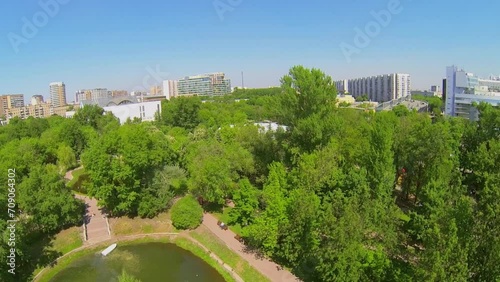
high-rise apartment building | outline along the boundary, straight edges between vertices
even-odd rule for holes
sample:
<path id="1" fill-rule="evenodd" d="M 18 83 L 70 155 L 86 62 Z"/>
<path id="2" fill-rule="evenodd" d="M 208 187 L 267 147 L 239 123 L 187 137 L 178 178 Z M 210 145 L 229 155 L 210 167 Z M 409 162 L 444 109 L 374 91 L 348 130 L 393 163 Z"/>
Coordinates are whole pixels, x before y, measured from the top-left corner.
<path id="1" fill-rule="evenodd" d="M 348 84 L 348 80 L 341 80 L 339 81 L 335 81 L 336 88 L 339 94 L 343 95 L 347 94 L 351 94 L 349 92 Z"/>
<path id="2" fill-rule="evenodd" d="M 83 101 L 91 101 L 92 99 L 92 92 L 89 90 L 79 90 L 81 91 L 77 91 L 75 97 L 76 95 L 76 101 L 77 103 L 81 103 Z"/>
<path id="3" fill-rule="evenodd" d="M 150 93 L 148 94 L 156 96 L 157 95 L 163 95 L 163 93 L 162 86 L 158 85 L 156 85 L 150 88 Z"/>
<path id="4" fill-rule="evenodd" d="M 7 104 L 8 105 L 6 96 L 0 96 L 0 119 L 5 116 L 6 116 L 6 111 L 8 108 Z"/>
<path id="5" fill-rule="evenodd" d="M 91 92 L 91 94 L 92 100 L 96 101 L 101 99 L 105 99 L 111 97 L 111 95 L 106 88 L 98 88 L 90 90 Z"/>
<path id="6" fill-rule="evenodd" d="M 66 105 L 66 93 L 65 84 L 62 82 L 55 82 L 50 84 L 50 95 L 51 105 L 54 107 L 61 107 Z"/>
<path id="7" fill-rule="evenodd" d="M 165 95 L 167 100 L 178 96 L 178 81 L 174 80 L 167 80 L 163 81 L 163 95 Z"/>
<path id="8" fill-rule="evenodd" d="M 447 80 L 445 77 L 442 82 L 442 100 L 445 101 L 446 101 L 446 97 L 447 93 L 446 94 L 447 86 Z"/>
<path id="9" fill-rule="evenodd" d="M 94 89 L 88 90 L 83 90 L 77 91 L 76 96 L 76 102 L 79 103 L 87 101 L 96 101 L 109 98 L 112 97 L 113 92 L 109 91 L 105 88 L 98 88 Z"/>
<path id="10" fill-rule="evenodd" d="M 31 105 L 38 105 L 43 103 L 44 101 L 44 99 L 42 95 L 33 95 L 31 99 Z"/>
<path id="11" fill-rule="evenodd" d="M 500 79 L 495 77 L 491 77 L 488 79 L 482 79 L 455 66 L 451 66 L 447 67 L 447 71 L 445 97 L 445 114 L 449 116 L 457 116 L 474 120 L 478 119 L 478 111 L 472 104 L 484 102 L 497 106 L 500 105 Z"/>
<path id="12" fill-rule="evenodd" d="M 4 95 L 0 96 L 0 116 L 6 116 L 6 112 L 8 109 L 24 107 L 24 95 L 22 94 L 6 94 L 8 95 Z"/>
<path id="13" fill-rule="evenodd" d="M 12 95 L 8 95 L 8 102 L 12 108 L 24 107 L 25 103 L 24 102 L 24 95 L 22 94 L 14 94 Z"/>
<path id="14" fill-rule="evenodd" d="M 178 81 L 177 91 L 178 96 L 218 96 L 225 95 L 231 93 L 231 84 L 230 80 L 225 78 L 225 73 L 212 73 L 208 74 L 186 77 Z"/>
<path id="15" fill-rule="evenodd" d="M 395 73 L 393 74 L 381 75 L 362 78 L 337 81 L 335 83 L 340 93 L 344 92 L 344 94 L 347 92 L 355 97 L 367 95 L 371 101 L 380 102 L 385 102 L 411 96 L 411 78 L 409 74 Z"/>
<path id="16" fill-rule="evenodd" d="M 118 97 L 129 96 L 129 94 L 127 90 L 112 90 L 111 92 L 111 96 L 114 97 Z"/>

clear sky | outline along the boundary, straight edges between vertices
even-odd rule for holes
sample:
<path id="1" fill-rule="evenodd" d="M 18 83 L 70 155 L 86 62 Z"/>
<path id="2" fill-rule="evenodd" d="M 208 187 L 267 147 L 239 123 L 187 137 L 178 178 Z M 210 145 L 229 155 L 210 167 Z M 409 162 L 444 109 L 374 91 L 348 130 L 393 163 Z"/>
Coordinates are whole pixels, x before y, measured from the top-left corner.
<path id="1" fill-rule="evenodd" d="M 76 0 L 44 0 L 38 1 L 0 0 L 0 94 L 23 93 L 27 99 L 36 93 L 48 96 L 49 82 L 62 81 L 66 82 L 68 101 L 73 101 L 75 90 L 101 87 L 131 90 L 152 85 L 161 79 L 177 79 L 184 76 L 217 71 L 225 72 L 235 86 L 241 85 L 241 71 L 245 72 L 245 87 L 265 87 L 279 84 L 279 79 L 294 65 L 320 68 L 335 79 L 343 79 L 396 72 L 411 73 L 413 89 L 427 89 L 433 84 L 440 84 L 447 65 L 455 64 L 481 76 L 500 73 L 499 0 L 439 0 L 400 0 L 399 13 L 393 13 L 389 22 L 373 32 L 369 44 L 355 44 L 356 28 L 363 30 L 374 18 L 372 11 L 388 10 L 388 5 L 392 0 L 316 0 L 306 1 L 284 0 Z M 48 14 L 45 24 L 43 2 L 66 3 L 57 5 L 56 12 Z M 347 60 L 340 46 L 343 42 L 359 49 Z M 158 67 L 160 79 L 143 80 Z M 25 21 L 35 25 L 35 32 L 29 30 Z M 219 11 L 213 6 L 218 3 Z"/>

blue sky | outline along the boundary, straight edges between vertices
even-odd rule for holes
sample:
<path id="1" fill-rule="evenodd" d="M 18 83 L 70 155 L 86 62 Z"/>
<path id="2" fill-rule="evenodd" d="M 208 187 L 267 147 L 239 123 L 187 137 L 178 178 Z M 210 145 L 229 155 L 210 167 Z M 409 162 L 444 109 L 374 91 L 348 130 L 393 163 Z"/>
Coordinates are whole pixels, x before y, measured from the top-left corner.
<path id="1" fill-rule="evenodd" d="M 455 64 L 480 75 L 500 74 L 499 38 L 498 33 L 500 2 L 483 0 L 470 1 L 460 0 L 400 0 L 401 13 L 392 14 L 390 22 L 371 37 L 370 42 L 347 60 L 340 47 L 343 42 L 354 47 L 355 27 L 363 30 L 374 18 L 371 12 L 385 11 L 392 0 L 307 1 L 273 0 L 187 0 L 180 1 L 150 0 L 47 0 L 35 1 L 1 0 L 0 5 L 0 94 L 23 93 L 28 98 L 37 93 L 47 97 L 49 82 L 62 81 L 66 82 L 68 101 L 74 100 L 74 92 L 79 89 L 103 87 L 110 89 L 137 89 L 155 84 L 155 79 L 143 80 L 148 77 L 148 69 L 159 69 L 162 79 L 177 79 L 184 76 L 217 71 L 225 72 L 235 86 L 241 85 L 241 71 L 245 72 L 245 87 L 265 87 L 279 84 L 279 79 L 294 65 L 320 68 L 335 79 L 343 79 L 396 72 L 411 73 L 413 88 L 426 89 L 433 84 L 440 84 L 447 65 Z M 19 42 L 19 38 L 23 36 L 24 18 L 32 24 L 37 14 L 39 27 L 32 37 Z M 56 1 L 68 3 L 57 5 L 59 11 L 47 17 L 49 21 L 43 26 L 44 11 L 40 3 Z M 221 17 L 214 6 L 215 2 L 224 5 L 236 4 Z M 11 42 L 14 35 L 18 41 L 17 54 Z"/>

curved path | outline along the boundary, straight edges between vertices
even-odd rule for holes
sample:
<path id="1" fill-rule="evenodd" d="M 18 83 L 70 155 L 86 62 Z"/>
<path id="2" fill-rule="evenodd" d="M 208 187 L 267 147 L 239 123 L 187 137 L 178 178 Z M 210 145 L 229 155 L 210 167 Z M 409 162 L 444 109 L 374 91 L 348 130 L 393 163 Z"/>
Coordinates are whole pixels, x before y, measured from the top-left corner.
<path id="1" fill-rule="evenodd" d="M 238 254 L 243 258 L 250 263 L 250 265 L 274 282 L 290 282 L 301 281 L 287 270 L 283 269 L 277 264 L 265 258 L 259 258 L 254 254 L 246 252 L 243 244 L 234 238 L 236 234 L 230 230 L 222 230 L 217 224 L 218 219 L 213 215 L 206 213 L 203 218 L 203 225 L 205 226 L 228 246 L 232 250 Z"/>
<path id="2" fill-rule="evenodd" d="M 72 170 L 67 171 L 64 177 L 64 178 L 68 180 L 72 180 L 73 178 L 73 172 L 77 170 L 79 170 L 83 168 L 83 166 L 81 166 Z"/>

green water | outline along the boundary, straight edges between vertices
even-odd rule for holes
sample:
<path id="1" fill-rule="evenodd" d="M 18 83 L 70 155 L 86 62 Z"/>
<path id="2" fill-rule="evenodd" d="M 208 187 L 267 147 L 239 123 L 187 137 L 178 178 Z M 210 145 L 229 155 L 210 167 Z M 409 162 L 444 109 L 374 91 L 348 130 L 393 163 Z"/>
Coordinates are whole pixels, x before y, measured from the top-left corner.
<path id="1" fill-rule="evenodd" d="M 86 256 L 74 261 L 68 267 L 57 274 L 51 281 L 54 282 L 116 282 L 123 269 L 127 272 L 143 282 L 189 282 L 193 281 L 208 282 L 221 282 L 225 281 L 221 275 L 214 269 L 202 260 L 191 253 L 172 244 L 162 243 L 146 243 L 122 246 L 118 242 L 118 247 L 111 253 L 107 257 L 103 257 L 100 253 Z"/>

